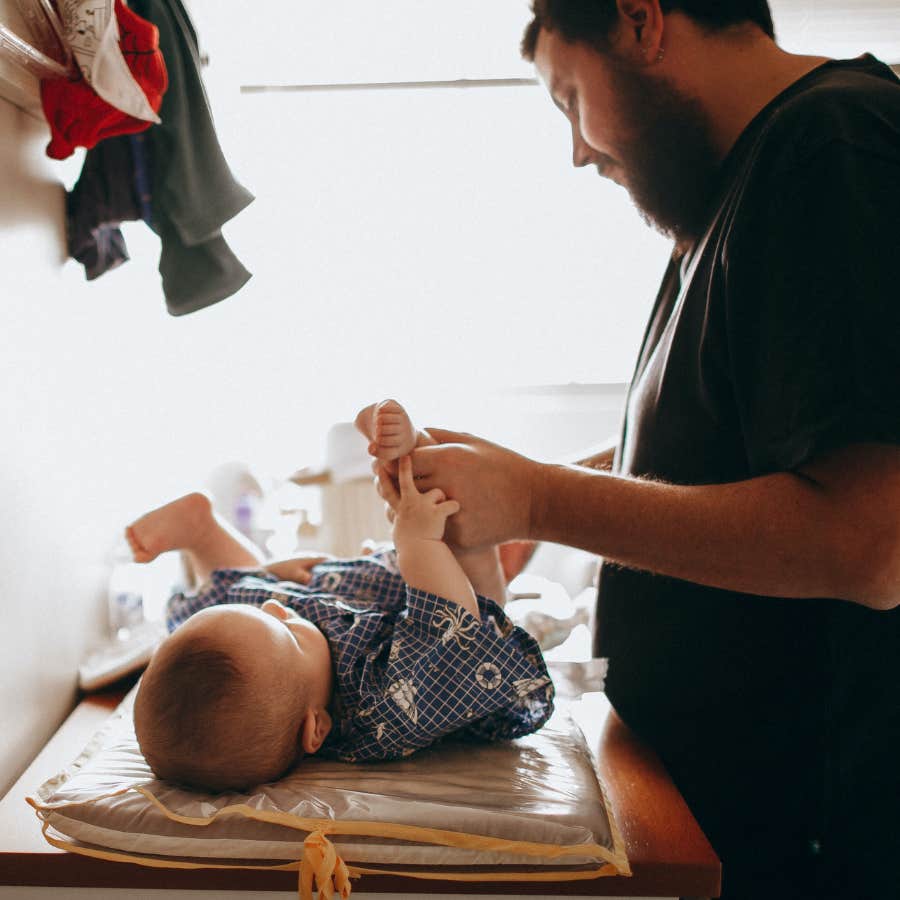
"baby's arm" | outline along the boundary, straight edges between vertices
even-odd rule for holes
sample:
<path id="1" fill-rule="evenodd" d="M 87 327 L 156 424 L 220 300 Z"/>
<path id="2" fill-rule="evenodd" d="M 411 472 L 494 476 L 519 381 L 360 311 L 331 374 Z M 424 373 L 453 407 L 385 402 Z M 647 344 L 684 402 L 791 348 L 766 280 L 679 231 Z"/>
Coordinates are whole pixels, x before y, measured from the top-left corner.
<path id="1" fill-rule="evenodd" d="M 419 493 L 413 480 L 411 459 L 405 456 L 400 459 L 399 481 L 400 489 L 392 504 L 396 512 L 393 533 L 399 567 L 405 582 L 411 587 L 426 591 L 456 602 L 476 617 L 480 618 L 476 594 L 465 572 L 448 546 L 442 539 L 447 518 L 459 510 L 457 501 L 447 500 L 441 490 L 435 489 L 425 494 Z"/>

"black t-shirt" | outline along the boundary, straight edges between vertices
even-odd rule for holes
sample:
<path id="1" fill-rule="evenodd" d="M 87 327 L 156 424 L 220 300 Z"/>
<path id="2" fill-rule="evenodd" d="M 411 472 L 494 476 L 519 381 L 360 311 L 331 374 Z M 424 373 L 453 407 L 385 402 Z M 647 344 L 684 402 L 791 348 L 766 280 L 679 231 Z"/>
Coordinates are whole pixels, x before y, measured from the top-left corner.
<path id="1" fill-rule="evenodd" d="M 689 485 L 735 482 L 793 468 L 829 449 L 861 441 L 900 443 L 900 84 L 887 67 L 867 56 L 820 66 L 775 98 L 748 126 L 723 164 L 722 187 L 710 228 L 688 256 L 669 264 L 648 326 L 627 401 L 626 416 L 614 471 Z M 620 715 L 656 747 L 724 862 L 725 887 L 751 878 L 750 870 L 771 868 L 775 883 L 789 869 L 800 883 L 784 895 L 805 896 L 813 872 L 830 866 L 829 879 L 868 871 L 872 887 L 900 882 L 883 855 L 900 850 L 900 817 L 893 812 L 900 797 L 900 610 L 879 613 L 852 603 L 828 599 L 797 600 L 740 594 L 604 564 L 600 580 L 596 650 L 611 659 L 607 690 Z"/>

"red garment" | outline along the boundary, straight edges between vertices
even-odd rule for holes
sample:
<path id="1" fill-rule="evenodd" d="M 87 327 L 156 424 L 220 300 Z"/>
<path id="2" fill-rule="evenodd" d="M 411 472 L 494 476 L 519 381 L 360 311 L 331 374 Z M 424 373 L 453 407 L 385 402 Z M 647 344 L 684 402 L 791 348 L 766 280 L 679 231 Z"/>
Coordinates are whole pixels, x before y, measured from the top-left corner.
<path id="1" fill-rule="evenodd" d="M 64 159 L 70 156 L 76 147 L 92 148 L 104 138 L 143 131 L 153 123 L 123 113 L 98 96 L 79 72 L 74 78 L 43 79 L 41 83 L 41 96 L 44 113 L 51 130 L 51 140 L 46 149 L 47 156 L 56 159 Z M 146 96 L 153 111 L 157 113 L 168 85 L 165 63 L 159 48 L 159 34 L 156 26 L 134 13 L 119 0 L 115 1 L 115 12 L 120 34 L 119 45 L 129 69 Z"/>

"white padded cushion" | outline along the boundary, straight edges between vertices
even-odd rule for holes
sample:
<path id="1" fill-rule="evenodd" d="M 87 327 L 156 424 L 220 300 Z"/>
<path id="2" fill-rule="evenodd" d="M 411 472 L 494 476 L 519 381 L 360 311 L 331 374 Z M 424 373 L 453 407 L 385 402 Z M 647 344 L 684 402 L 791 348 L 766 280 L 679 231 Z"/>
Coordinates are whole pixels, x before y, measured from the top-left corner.
<path id="1" fill-rule="evenodd" d="M 322 826 L 346 864 L 366 867 L 449 866 L 592 868 L 611 863 L 613 871 L 626 872 L 628 867 L 582 734 L 562 708 L 537 734 L 509 742 L 477 744 L 446 741 L 402 761 L 357 765 L 307 758 L 291 775 L 246 794 L 207 795 L 183 790 L 154 779 L 139 751 L 132 727 L 133 690 L 72 766 L 44 784 L 33 801 L 50 834 L 64 839 L 76 852 L 83 845 L 122 851 L 134 856 L 242 864 L 298 861 L 307 833 Z M 555 666 L 554 677 L 563 695 L 598 686 L 606 661 Z M 454 846 L 460 834 L 527 842 L 535 853 Z M 403 840 L 385 835 L 395 825 L 412 827 Z M 360 834 L 340 834 L 349 821 Z M 560 856 L 559 847 L 578 848 Z M 197 827 L 218 814 L 212 824 Z M 434 828 L 447 832 L 436 837 Z"/>

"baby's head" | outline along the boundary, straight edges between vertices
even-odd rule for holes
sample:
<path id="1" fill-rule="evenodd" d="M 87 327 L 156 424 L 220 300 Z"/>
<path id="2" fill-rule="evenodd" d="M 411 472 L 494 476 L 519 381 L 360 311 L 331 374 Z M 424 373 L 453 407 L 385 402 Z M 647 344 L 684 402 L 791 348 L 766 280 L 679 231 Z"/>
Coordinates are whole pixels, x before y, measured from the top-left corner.
<path id="1" fill-rule="evenodd" d="M 304 753 L 315 754 L 331 729 L 331 719 L 327 710 L 332 690 L 331 656 L 327 641 L 317 626 L 271 599 L 260 608 L 244 605 L 215 606 L 195 614 L 159 647 L 145 672 L 135 701 L 134 718 L 136 736 L 145 758 L 157 777 L 212 791 L 239 790 L 278 778 Z"/>

